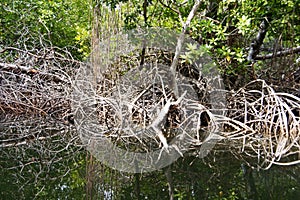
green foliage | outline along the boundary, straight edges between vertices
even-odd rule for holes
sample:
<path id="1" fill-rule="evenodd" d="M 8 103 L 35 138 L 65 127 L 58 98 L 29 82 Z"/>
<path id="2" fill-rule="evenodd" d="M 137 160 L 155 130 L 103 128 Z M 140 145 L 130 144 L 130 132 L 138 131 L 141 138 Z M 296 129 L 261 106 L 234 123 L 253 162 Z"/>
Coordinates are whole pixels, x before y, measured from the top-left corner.
<path id="1" fill-rule="evenodd" d="M 0 28 L 0 44 L 8 46 L 20 46 L 25 45 L 30 48 L 39 48 L 44 44 L 63 48 L 69 50 L 75 57 L 82 59 L 89 54 L 90 29 L 91 29 L 89 21 L 90 10 L 88 1 L 72 0 L 50 0 L 46 1 L 32 0 L 18 1 L 2 0 L 0 10 L 1 15 Z"/>
<path id="2" fill-rule="evenodd" d="M 271 0 L 265 1 L 261 0 L 257 1 L 238 1 L 232 0 L 228 1 L 212 0 L 203 1 L 198 12 L 189 29 L 188 34 L 202 45 L 207 46 L 223 74 L 233 74 L 246 73 L 249 65 L 246 59 L 247 49 L 251 41 L 255 36 L 263 18 L 268 18 L 270 25 L 266 40 L 266 45 L 270 45 L 279 39 L 282 41 L 283 48 L 300 45 L 300 21 L 298 16 L 300 15 L 300 1 L 277 1 Z M 65 48 L 71 51 L 73 55 L 81 59 L 86 58 L 90 51 L 90 42 L 91 28 L 90 24 L 91 14 L 90 2 L 78 0 L 55 0 L 41 1 L 35 0 L 17 1 L 3 0 L 0 9 L 0 44 L 14 45 L 19 44 L 26 40 L 26 46 L 36 46 L 37 41 L 42 37 L 43 42 L 49 43 L 54 46 Z M 169 1 L 147 0 L 147 20 L 145 23 L 143 1 L 133 0 L 94 0 L 92 5 L 102 6 L 106 5 L 112 9 L 121 9 L 123 17 L 125 29 L 132 29 L 138 27 L 162 27 L 180 31 L 182 26 L 181 20 L 185 20 L 193 4 L 193 1 Z"/>
<path id="3" fill-rule="evenodd" d="M 251 40 L 255 38 L 263 19 L 267 19 L 270 26 L 264 46 L 273 48 L 273 44 L 280 39 L 282 43 L 282 49 L 299 45 L 300 35 L 299 17 L 300 7 L 300 1 L 282 1 L 278 2 L 273 0 L 263 1 L 264 0 L 254 1 L 238 1 L 232 0 L 228 1 L 212 0 L 202 1 L 200 9 L 191 23 L 187 34 L 207 48 L 217 64 L 222 74 L 235 76 L 249 73 L 250 68 L 249 63 L 246 59 Z M 117 1 L 107 1 L 109 5 L 119 6 L 123 9 L 124 23 L 124 28 L 129 29 L 146 26 L 151 27 L 160 27 L 169 28 L 173 30 L 181 31 L 182 25 L 180 20 L 185 21 L 194 2 L 192 1 L 160 1 L 156 0 L 148 1 L 147 12 L 147 24 L 145 24 L 144 18 L 143 1 Z M 184 60 L 190 63 L 193 52 L 181 56 Z"/>
<path id="4" fill-rule="evenodd" d="M 198 47 L 198 46 L 195 42 L 194 44 L 188 43 L 190 44 L 187 44 L 186 52 L 182 55 L 180 56 L 182 59 L 182 63 L 185 63 L 192 64 L 196 62 L 198 58 L 202 56 L 206 53 L 207 53 L 205 49 L 202 47 Z"/>

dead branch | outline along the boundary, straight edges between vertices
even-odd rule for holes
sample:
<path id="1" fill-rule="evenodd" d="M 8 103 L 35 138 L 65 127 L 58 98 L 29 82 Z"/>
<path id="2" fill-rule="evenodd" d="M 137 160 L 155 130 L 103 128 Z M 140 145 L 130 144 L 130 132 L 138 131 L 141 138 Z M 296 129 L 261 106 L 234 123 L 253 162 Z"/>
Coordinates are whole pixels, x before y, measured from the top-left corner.
<path id="1" fill-rule="evenodd" d="M 200 2 L 202 1 L 197 0 L 194 4 L 184 24 L 182 24 L 183 27 L 180 35 L 177 42 L 175 54 L 170 68 L 173 77 L 172 78 L 172 87 L 174 91 L 175 96 L 178 97 L 179 97 L 178 89 L 176 81 L 176 69 L 181 52 L 184 41 L 185 34 L 187 30 L 187 29 L 190 25 L 191 21 L 194 17 L 200 5 Z"/>
<path id="2" fill-rule="evenodd" d="M 300 46 L 297 46 L 299 47 L 292 48 L 285 50 L 279 51 L 277 52 L 264 55 L 257 55 L 255 58 L 255 60 L 262 60 L 271 59 L 276 57 L 280 57 L 294 54 L 298 54 L 300 51 Z"/>

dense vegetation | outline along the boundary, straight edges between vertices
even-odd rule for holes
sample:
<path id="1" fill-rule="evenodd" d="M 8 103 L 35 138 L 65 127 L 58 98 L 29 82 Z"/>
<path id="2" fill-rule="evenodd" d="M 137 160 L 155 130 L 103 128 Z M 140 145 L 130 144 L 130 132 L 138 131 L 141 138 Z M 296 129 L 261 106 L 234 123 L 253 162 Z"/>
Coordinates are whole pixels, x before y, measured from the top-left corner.
<path id="1" fill-rule="evenodd" d="M 11 146 L 5 134 L 26 133 L 32 131 L 28 124 L 19 122 L 20 118 L 35 121 L 28 114 L 18 111 L 23 116 L 11 122 L 10 115 L 15 110 L 0 101 L 0 132 L 1 136 L 0 151 L 0 198 L 7 199 L 154 199 L 170 199 L 168 187 L 171 183 L 166 175 L 172 174 L 173 199 L 294 199 L 299 196 L 300 186 L 299 166 L 289 167 L 274 166 L 269 171 L 256 171 L 245 165 L 246 161 L 231 154 L 229 149 L 216 151 L 204 159 L 200 159 L 188 154 L 169 167 L 155 172 L 144 174 L 131 174 L 115 171 L 96 161 L 81 145 L 70 119 L 66 116 L 61 123 L 67 126 L 63 135 L 57 134 L 62 126 L 54 130 L 40 124 L 50 122 L 43 114 L 38 114 L 42 119 L 35 123 L 36 127 L 50 131 L 55 136 L 38 141 L 48 133 L 40 133 L 35 139 L 30 137 L 30 142 Z M 56 67 L 57 63 L 70 66 L 74 74 L 82 62 L 87 61 L 98 41 L 116 32 L 138 28 L 160 27 L 180 32 L 195 2 L 191 0 L 178 0 L 174 1 L 164 0 L 85 0 L 1 0 L 0 7 L 0 70 L 5 70 L 5 62 L 14 65 L 27 63 L 30 68 L 43 70 L 46 64 Z M 203 47 L 216 63 L 228 90 L 237 90 L 252 80 L 259 78 L 263 79 L 280 91 L 300 95 L 299 85 L 300 77 L 299 65 L 300 39 L 300 0 L 285 0 L 281 1 L 269 0 L 250 1 L 244 0 L 203 0 L 185 33 Z M 37 89 L 45 84 L 34 78 L 35 71 L 31 69 L 26 72 Z M 65 77 L 65 73 L 53 68 L 57 77 Z M 55 59 L 47 59 L 53 50 L 57 53 Z M 7 95 L 0 88 L 0 93 L 2 100 Z M 182 57 L 183 62 L 188 62 L 189 57 Z M 0 76 L 0 86 L 3 82 L 4 77 Z M 18 75 L 21 71 L 10 70 Z M 27 80 L 26 76 L 20 76 Z"/>

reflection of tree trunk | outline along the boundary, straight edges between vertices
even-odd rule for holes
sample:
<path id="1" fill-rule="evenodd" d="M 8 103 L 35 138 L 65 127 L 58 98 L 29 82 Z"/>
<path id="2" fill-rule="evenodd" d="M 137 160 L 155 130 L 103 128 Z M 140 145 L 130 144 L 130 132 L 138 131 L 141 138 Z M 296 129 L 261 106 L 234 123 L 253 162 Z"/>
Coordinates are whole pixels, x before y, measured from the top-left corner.
<path id="1" fill-rule="evenodd" d="M 141 199 L 140 192 L 140 175 L 141 174 L 137 173 L 134 175 L 135 179 L 135 195 L 137 200 L 140 200 Z M 139 168 L 138 163 L 135 159 L 135 168 L 136 172 L 139 172 Z"/>
<path id="2" fill-rule="evenodd" d="M 87 157 L 86 158 L 87 162 L 86 173 L 86 199 L 88 200 L 92 200 L 93 198 L 93 190 L 94 174 L 94 167 L 93 158 L 91 154 L 87 153 Z"/>
<path id="3" fill-rule="evenodd" d="M 256 188 L 254 179 L 253 175 L 252 171 L 253 172 L 251 168 L 247 166 L 242 164 L 242 168 L 245 181 L 247 194 L 248 194 L 248 199 L 253 200 L 259 199 L 258 198 L 258 197 Z"/>
<path id="4" fill-rule="evenodd" d="M 135 176 L 135 189 L 136 199 L 139 200 L 141 199 L 140 194 L 140 174 L 137 173 L 133 176 Z"/>
<path id="5" fill-rule="evenodd" d="M 169 194 L 170 200 L 173 200 L 174 198 L 174 187 L 173 183 L 171 170 L 171 166 L 168 166 L 166 169 L 165 174 L 167 179 L 168 185 Z"/>

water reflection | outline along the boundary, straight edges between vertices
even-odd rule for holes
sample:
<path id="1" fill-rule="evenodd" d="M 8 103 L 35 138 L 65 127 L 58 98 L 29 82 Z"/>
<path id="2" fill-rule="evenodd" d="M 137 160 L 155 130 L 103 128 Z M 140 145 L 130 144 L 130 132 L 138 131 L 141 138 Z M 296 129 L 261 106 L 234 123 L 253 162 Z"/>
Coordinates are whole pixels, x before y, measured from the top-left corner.
<path id="1" fill-rule="evenodd" d="M 6 118 L 0 125 L 1 134 L 0 169 L 0 191 L 1 199 L 104 199 L 108 200 L 115 199 L 169 199 L 166 169 L 138 175 L 115 171 L 98 162 L 82 147 L 73 126 L 57 121 L 41 118 L 26 120 L 10 121 Z M 297 199 L 300 195 L 300 166 L 273 166 L 268 170 L 259 170 L 248 167 L 246 163 L 251 162 L 255 166 L 255 160 L 246 162 L 239 157 L 233 156 L 228 149 L 216 149 L 203 159 L 196 158 L 196 154 L 187 155 L 171 165 L 171 175 L 175 199 Z"/>

